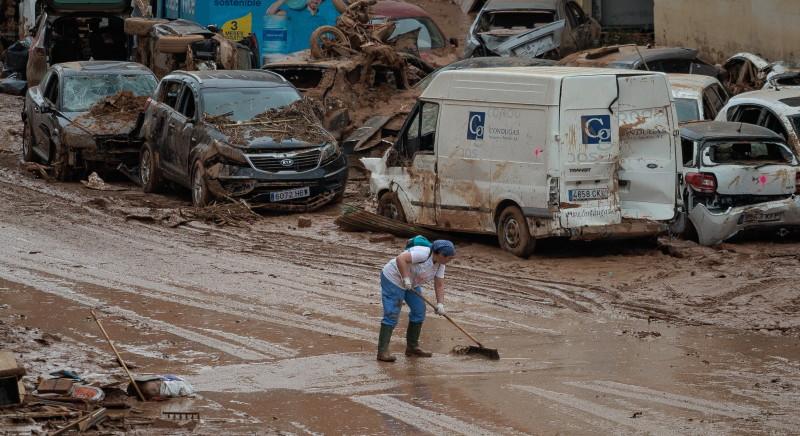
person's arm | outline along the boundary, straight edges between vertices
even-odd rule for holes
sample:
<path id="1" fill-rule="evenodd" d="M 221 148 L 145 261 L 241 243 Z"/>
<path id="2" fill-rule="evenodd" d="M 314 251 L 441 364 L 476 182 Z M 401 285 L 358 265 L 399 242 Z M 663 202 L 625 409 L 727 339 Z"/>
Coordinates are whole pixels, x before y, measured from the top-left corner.
<path id="1" fill-rule="evenodd" d="M 411 266 L 413 262 L 411 253 L 407 251 L 397 256 L 396 261 L 397 267 L 399 272 L 403 279 L 404 284 L 407 289 L 413 289 L 413 281 L 411 275 Z"/>
<path id="2" fill-rule="evenodd" d="M 271 4 L 267 11 L 268 16 L 269 15 L 275 15 L 278 11 L 280 7 L 284 4 L 285 0 L 276 0 L 275 2 Z"/>
<path id="3" fill-rule="evenodd" d="M 436 300 L 437 304 L 444 304 L 444 278 L 434 277 L 434 285 Z"/>

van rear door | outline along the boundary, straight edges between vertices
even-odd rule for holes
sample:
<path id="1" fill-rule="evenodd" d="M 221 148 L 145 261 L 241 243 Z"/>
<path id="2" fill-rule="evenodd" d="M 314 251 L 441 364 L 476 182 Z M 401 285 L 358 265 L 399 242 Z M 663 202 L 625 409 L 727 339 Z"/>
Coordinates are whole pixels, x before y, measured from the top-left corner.
<path id="1" fill-rule="evenodd" d="M 560 173 L 560 225 L 565 228 L 576 228 L 586 226 L 601 226 L 621 223 L 621 216 L 616 181 L 616 168 L 619 150 L 617 130 L 618 118 L 609 108 L 617 99 L 616 74 L 598 74 L 598 75 L 567 77 L 562 81 L 560 119 L 560 145 L 559 149 Z"/>
<path id="2" fill-rule="evenodd" d="M 671 219 L 675 216 L 677 179 L 676 137 L 674 133 L 677 125 L 670 99 L 670 90 L 664 75 L 658 74 L 618 76 L 619 99 L 618 107 L 620 146 L 619 191 L 620 204 L 623 218 L 640 219 L 649 219 L 663 221 Z"/>

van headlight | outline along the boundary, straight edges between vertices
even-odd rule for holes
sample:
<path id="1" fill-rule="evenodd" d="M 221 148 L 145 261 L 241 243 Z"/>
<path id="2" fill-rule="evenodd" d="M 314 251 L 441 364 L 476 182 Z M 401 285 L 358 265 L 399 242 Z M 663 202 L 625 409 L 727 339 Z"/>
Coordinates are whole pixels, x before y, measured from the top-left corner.
<path id="1" fill-rule="evenodd" d="M 335 143 L 328 143 L 322 147 L 321 154 L 321 161 L 323 165 L 337 159 L 341 155 L 341 151 L 339 146 Z"/>

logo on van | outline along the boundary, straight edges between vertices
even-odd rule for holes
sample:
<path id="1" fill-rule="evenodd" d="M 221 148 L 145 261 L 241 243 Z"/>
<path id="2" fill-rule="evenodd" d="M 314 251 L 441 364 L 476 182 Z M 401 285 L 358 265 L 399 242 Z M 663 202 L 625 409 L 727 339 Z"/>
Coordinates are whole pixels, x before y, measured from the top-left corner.
<path id="1" fill-rule="evenodd" d="M 611 143 L 611 120 L 610 115 L 590 115 L 581 117 L 582 133 L 582 144 L 600 144 Z"/>
<path id="2" fill-rule="evenodd" d="M 469 115 L 468 121 L 467 140 L 482 140 L 484 137 L 485 128 L 486 112 L 470 112 Z"/>

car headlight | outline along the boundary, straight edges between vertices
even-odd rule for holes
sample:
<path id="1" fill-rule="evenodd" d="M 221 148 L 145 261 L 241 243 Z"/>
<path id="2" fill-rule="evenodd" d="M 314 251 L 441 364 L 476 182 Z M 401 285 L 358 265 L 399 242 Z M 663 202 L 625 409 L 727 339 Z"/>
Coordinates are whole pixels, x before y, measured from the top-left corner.
<path id="1" fill-rule="evenodd" d="M 322 147 L 321 154 L 321 161 L 323 164 L 329 162 L 338 158 L 341 153 L 340 147 L 335 143 L 328 143 Z"/>

